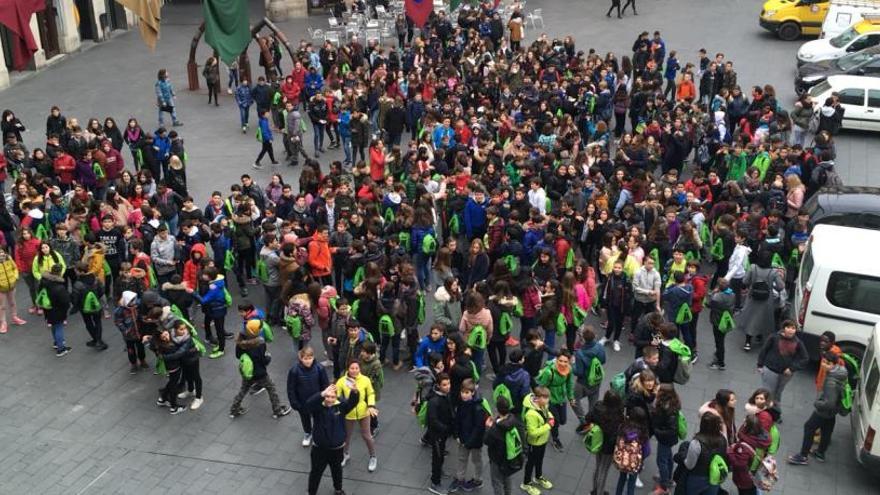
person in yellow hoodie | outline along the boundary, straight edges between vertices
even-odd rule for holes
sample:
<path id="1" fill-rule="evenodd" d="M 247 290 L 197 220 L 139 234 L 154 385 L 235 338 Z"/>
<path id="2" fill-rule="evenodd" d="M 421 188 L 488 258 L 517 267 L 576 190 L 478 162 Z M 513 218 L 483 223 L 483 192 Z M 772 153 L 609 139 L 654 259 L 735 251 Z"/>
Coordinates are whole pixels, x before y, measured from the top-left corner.
<path id="1" fill-rule="evenodd" d="M 94 275 L 99 282 L 103 285 L 105 282 L 105 273 L 104 269 L 105 259 L 105 254 L 103 245 L 93 233 L 88 233 L 85 238 L 85 248 L 83 254 L 82 260 L 88 262 L 88 272 Z"/>
<path id="2" fill-rule="evenodd" d="M 17 325 L 24 325 L 26 321 L 18 317 L 15 299 L 15 287 L 19 276 L 19 272 L 13 258 L 8 255 L 4 248 L 0 247 L 0 334 L 7 334 L 6 307 L 10 307 L 12 318 L 12 322 Z"/>
<path id="3" fill-rule="evenodd" d="M 52 266 L 59 264 L 61 267 L 62 273 L 65 273 L 67 268 L 64 260 L 61 254 L 52 249 L 49 243 L 44 241 L 40 245 L 39 250 L 33 261 L 32 268 L 32 272 L 35 279 L 39 281 L 42 275 L 42 273 L 51 271 Z"/>
<path id="4" fill-rule="evenodd" d="M 340 397 L 347 399 L 352 388 L 356 389 L 359 393 L 359 400 L 357 404 L 346 416 L 346 435 L 342 465 L 346 465 L 350 458 L 350 442 L 352 434 L 356 426 L 360 427 L 362 437 L 369 451 L 368 472 L 374 472 L 377 467 L 377 460 L 374 441 L 370 428 L 370 418 L 378 415 L 375 392 L 369 377 L 360 373 L 360 365 L 358 361 L 353 361 L 348 366 L 346 374 L 339 378 L 336 384 Z"/>
<path id="5" fill-rule="evenodd" d="M 520 488 L 529 495 L 541 495 L 541 489 L 549 490 L 554 486 L 543 474 L 543 463 L 545 451 L 550 437 L 550 432 L 555 423 L 555 419 L 549 408 L 550 396 L 550 390 L 543 386 L 536 386 L 532 394 L 526 396 L 523 401 L 523 421 L 525 425 L 526 439 L 528 450 L 524 473 L 524 481 Z"/>

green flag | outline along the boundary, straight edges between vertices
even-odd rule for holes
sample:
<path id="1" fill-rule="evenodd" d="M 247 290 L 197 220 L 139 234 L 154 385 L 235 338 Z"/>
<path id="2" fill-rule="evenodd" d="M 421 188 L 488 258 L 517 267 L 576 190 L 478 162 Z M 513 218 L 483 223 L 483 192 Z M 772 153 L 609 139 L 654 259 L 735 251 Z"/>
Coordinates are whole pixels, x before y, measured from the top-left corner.
<path id="1" fill-rule="evenodd" d="M 452 12 L 456 10 L 459 6 L 460 5 L 462 0 L 450 0 L 449 8 L 450 12 Z"/>
<path id="2" fill-rule="evenodd" d="M 226 63 L 232 63 L 247 47 L 251 38 L 249 23 L 248 5 L 246 0 L 204 0 L 205 39 L 206 43 L 217 51 L 221 60 Z"/>

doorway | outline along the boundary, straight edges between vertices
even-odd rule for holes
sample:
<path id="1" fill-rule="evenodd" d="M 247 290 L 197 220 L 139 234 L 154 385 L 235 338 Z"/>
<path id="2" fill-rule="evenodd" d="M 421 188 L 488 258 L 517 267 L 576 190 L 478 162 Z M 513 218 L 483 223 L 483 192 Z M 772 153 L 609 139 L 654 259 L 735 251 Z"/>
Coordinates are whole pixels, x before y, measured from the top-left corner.
<path id="1" fill-rule="evenodd" d="M 58 32 L 58 13 L 53 0 L 46 0 L 46 9 L 36 14 L 41 43 L 47 60 L 52 58 L 60 53 L 60 46 Z"/>
<path id="2" fill-rule="evenodd" d="M 78 27 L 81 40 L 88 40 L 99 41 L 100 37 L 100 34 L 95 23 L 95 16 L 91 0 L 75 0 L 74 5 L 77 11 L 79 19 L 79 25 Z"/>
<path id="3" fill-rule="evenodd" d="M 106 7 L 106 11 L 109 15 L 109 26 L 111 30 L 124 29 L 128 27 L 125 8 L 115 0 L 105 0 Z"/>

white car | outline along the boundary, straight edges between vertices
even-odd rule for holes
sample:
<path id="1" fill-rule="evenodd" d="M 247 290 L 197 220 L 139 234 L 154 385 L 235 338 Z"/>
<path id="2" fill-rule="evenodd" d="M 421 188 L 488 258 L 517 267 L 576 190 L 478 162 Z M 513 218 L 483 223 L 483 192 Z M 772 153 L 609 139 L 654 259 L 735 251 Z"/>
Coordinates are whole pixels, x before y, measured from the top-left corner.
<path id="1" fill-rule="evenodd" d="M 844 111 L 842 128 L 880 131 L 880 78 L 872 77 L 845 75 L 836 75 L 810 88 L 808 92 L 815 102 L 820 106 L 824 104 L 825 100 L 833 94 L 837 94 Z"/>
<path id="2" fill-rule="evenodd" d="M 880 44 L 880 21 L 873 18 L 858 22 L 836 36 L 829 38 L 819 39 L 807 42 L 798 50 L 797 57 L 798 66 L 808 63 L 840 58 L 848 53 L 852 53 Z"/>

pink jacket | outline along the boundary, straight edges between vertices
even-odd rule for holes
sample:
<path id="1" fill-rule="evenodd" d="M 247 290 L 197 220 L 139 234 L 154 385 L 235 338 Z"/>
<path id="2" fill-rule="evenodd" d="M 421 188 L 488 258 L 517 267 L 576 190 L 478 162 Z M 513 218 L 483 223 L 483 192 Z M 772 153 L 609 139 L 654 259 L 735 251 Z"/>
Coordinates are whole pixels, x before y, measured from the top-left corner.
<path id="1" fill-rule="evenodd" d="M 490 310 L 487 308 L 483 308 L 479 313 L 473 313 L 466 311 L 462 314 L 462 318 L 460 322 L 459 329 L 465 341 L 467 341 L 472 328 L 478 325 L 482 325 L 486 330 L 487 341 L 491 339 L 493 332 L 493 321 Z"/>

